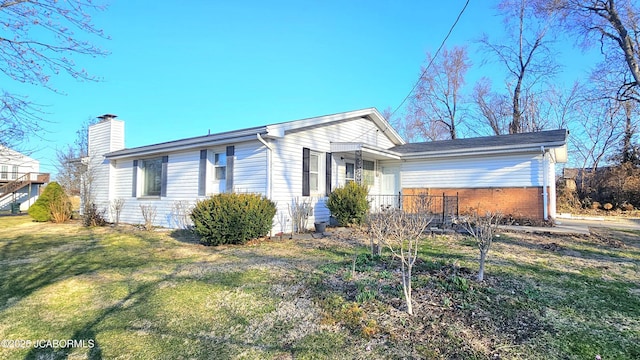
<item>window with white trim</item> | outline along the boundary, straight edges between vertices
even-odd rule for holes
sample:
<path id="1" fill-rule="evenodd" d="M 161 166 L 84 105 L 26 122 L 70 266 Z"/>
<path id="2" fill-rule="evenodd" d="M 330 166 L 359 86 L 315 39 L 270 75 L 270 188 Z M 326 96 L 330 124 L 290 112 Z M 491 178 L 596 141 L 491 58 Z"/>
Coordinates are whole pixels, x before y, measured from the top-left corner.
<path id="1" fill-rule="evenodd" d="M 355 181 L 355 164 L 353 163 L 345 163 L 345 183 L 349 183 Z"/>
<path id="2" fill-rule="evenodd" d="M 223 153 L 215 153 L 214 158 L 214 165 L 215 179 L 216 181 L 225 180 L 226 178 L 226 172 L 227 160 L 226 153 L 222 152 Z"/>
<path id="3" fill-rule="evenodd" d="M 3 180 L 8 180 L 8 166 L 6 165 L 2 165 L 0 173 L 0 179 Z"/>
<path id="4" fill-rule="evenodd" d="M 363 160 L 362 179 L 362 180 L 363 185 L 373 186 L 374 185 L 375 177 L 375 163 L 372 161 Z"/>
<path id="5" fill-rule="evenodd" d="M 309 188 L 311 193 L 318 193 L 320 185 L 319 183 L 320 175 L 319 177 L 320 171 L 320 163 L 319 165 L 320 158 L 320 154 L 316 152 L 310 151 L 309 174 Z"/>
<path id="6" fill-rule="evenodd" d="M 12 170 L 12 174 L 11 178 L 12 180 L 16 180 L 18 177 L 19 167 L 17 165 L 13 165 Z"/>

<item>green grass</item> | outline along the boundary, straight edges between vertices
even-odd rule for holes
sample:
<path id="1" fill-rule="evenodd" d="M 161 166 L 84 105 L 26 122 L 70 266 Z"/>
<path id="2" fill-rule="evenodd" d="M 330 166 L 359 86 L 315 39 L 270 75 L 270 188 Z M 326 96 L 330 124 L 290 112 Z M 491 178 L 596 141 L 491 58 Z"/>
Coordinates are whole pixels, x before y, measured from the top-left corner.
<path id="1" fill-rule="evenodd" d="M 640 233 L 625 231 L 611 231 L 588 237 L 505 234 L 491 248 L 483 284 L 474 281 L 478 253 L 469 239 L 442 236 L 427 238 L 420 250 L 421 258 L 414 269 L 414 317 L 405 314 L 397 263 L 385 251 L 380 258 L 368 255 L 366 238 L 359 243 L 339 238 L 273 241 L 244 246 L 205 247 L 174 233 L 150 233 L 127 227 L 83 228 L 76 224 L 35 224 L 26 216 L 0 217 L 0 340 L 91 340 L 93 347 L 65 348 L 0 348 L 1 359 L 133 358 L 255 359 L 442 358 L 490 359 L 496 354 L 505 359 L 593 359 L 597 353 L 605 359 L 640 359 Z"/>

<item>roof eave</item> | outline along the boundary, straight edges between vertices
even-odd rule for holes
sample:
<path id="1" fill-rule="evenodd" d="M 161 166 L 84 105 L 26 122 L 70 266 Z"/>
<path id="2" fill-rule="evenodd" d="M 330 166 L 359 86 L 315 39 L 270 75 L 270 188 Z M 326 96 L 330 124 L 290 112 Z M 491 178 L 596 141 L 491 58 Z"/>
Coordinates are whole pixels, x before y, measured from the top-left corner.
<path id="1" fill-rule="evenodd" d="M 225 133 L 225 137 L 213 135 L 189 139 L 134 148 L 114 151 L 105 155 L 106 159 L 119 159 L 160 154 L 177 151 L 182 151 L 208 147 L 254 140 L 257 140 L 257 134 L 263 135 L 267 134 L 266 129 L 251 129 L 251 131 L 240 131 L 232 133 Z"/>
<path id="2" fill-rule="evenodd" d="M 368 108 L 347 112 L 328 115 L 323 116 L 268 125 L 267 127 L 268 137 L 284 137 L 287 132 L 292 131 L 299 131 L 308 127 L 317 127 L 329 123 L 357 118 L 366 118 L 374 122 L 389 139 L 396 145 L 402 145 L 406 143 L 402 138 L 375 108 Z"/>
<path id="3" fill-rule="evenodd" d="M 552 142 L 541 144 L 528 144 L 525 146 L 516 146 L 486 147 L 478 148 L 460 149 L 444 151 L 434 151 L 410 153 L 402 153 L 402 159 L 428 158 L 447 157 L 471 155 L 479 155 L 498 154 L 502 153 L 506 154 L 515 153 L 526 153 L 539 152 L 541 153 L 543 148 L 545 149 L 561 147 L 565 145 L 565 141 L 561 142 Z"/>

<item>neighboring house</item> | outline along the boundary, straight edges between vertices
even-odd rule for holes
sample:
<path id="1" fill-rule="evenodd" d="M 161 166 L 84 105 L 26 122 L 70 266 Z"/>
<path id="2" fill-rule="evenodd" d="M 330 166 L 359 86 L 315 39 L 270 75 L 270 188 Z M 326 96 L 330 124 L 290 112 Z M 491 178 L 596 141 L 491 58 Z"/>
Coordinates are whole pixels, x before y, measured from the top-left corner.
<path id="1" fill-rule="evenodd" d="M 40 193 L 41 186 L 49 182 L 49 174 L 39 172 L 39 162 L 25 155 L 4 146 L 0 146 L 0 211 L 13 210 L 14 212 L 18 210 L 25 211 L 34 203 Z"/>
<path id="2" fill-rule="evenodd" d="M 274 232 L 291 230 L 290 209 L 294 203 L 307 202 L 311 205 L 308 223 L 311 227 L 315 221 L 328 221 L 330 215 L 325 203 L 328 193 L 351 180 L 369 185 L 375 208 L 379 199 L 406 196 L 417 193 L 446 194 L 459 193 L 459 209 L 472 208 L 503 210 L 513 214 L 539 219 L 555 217 L 555 163 L 564 161 L 566 154 L 566 130 L 559 130 L 537 133 L 423 143 L 407 144 L 375 108 L 367 109 L 190 138 L 128 149 L 124 145 L 124 122 L 111 115 L 101 116 L 102 121 L 89 128 L 89 160 L 94 200 L 98 207 L 106 210 L 115 199 L 126 200 L 119 221 L 136 224 L 144 222 L 139 205 L 150 205 L 157 210 L 156 226 L 179 227 L 178 204 L 197 200 L 222 192 L 249 192 L 262 194 L 277 203 L 278 213 L 274 219 Z"/>

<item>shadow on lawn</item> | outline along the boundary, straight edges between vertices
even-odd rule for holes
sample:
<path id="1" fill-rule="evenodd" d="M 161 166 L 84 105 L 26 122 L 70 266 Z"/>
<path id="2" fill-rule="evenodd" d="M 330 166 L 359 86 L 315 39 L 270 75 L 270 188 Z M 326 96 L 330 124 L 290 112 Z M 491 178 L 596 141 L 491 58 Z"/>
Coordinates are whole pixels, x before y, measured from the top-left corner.
<path id="1" fill-rule="evenodd" d="M 557 305 L 567 306 L 586 313 L 594 311 L 601 312 L 605 309 L 605 313 L 616 313 L 632 318 L 636 318 L 640 312 L 640 299 L 629 290 L 635 284 L 631 281 L 607 280 L 597 276 L 551 269 L 545 267 L 522 263 L 511 262 L 508 266 L 515 270 L 518 275 L 527 279 L 534 283 L 546 284 L 541 289 L 559 289 L 572 295 L 557 299 Z M 493 275 L 499 277 L 513 277 L 514 273 L 501 265 Z"/>
<path id="2" fill-rule="evenodd" d="M 111 236 L 115 234 L 97 234 L 94 229 L 88 228 L 86 233 L 81 233 L 77 235 L 43 235 L 21 236 L 12 241 L 6 243 L 0 253 L 0 264 L 3 264 L 3 270 L 0 274 L 0 282 L 2 290 L 0 294 L 0 310 L 18 301 L 43 288 L 65 279 L 106 270 L 116 270 L 120 271 L 147 266 L 146 261 L 153 255 L 143 252 L 133 252 L 124 245 L 120 246 L 109 242 L 100 236 Z M 126 234 L 140 242 L 139 248 L 149 248 L 155 246 L 157 242 L 150 237 L 140 236 L 136 234 Z M 154 263 L 171 263 L 171 259 L 154 259 Z M 141 253 L 146 255 L 141 257 Z"/>
<path id="3" fill-rule="evenodd" d="M 174 272 L 156 281 L 144 283 L 115 304 L 106 309 L 98 316 L 82 328 L 75 331 L 71 338 L 74 340 L 94 340 L 93 347 L 89 348 L 88 359 L 102 359 L 102 350 L 97 340 L 97 332 L 96 327 L 100 325 L 104 320 L 121 310 L 126 303 L 133 300 L 138 303 L 146 303 L 155 288 L 162 282 L 174 278 L 178 270 L 174 270 Z M 44 348 L 33 348 L 25 357 L 25 359 L 66 359 L 74 349 L 73 347 L 55 348 L 48 347 Z"/>
<path id="4" fill-rule="evenodd" d="M 567 256 L 581 259 L 598 260 L 604 260 L 612 262 L 622 262 L 637 261 L 640 256 L 640 252 L 627 248 L 609 246 L 594 242 L 583 243 L 587 248 L 577 248 L 571 245 L 576 240 L 564 238 L 550 238 L 548 242 L 533 242 L 521 239 L 510 237 L 505 237 L 495 243 L 519 246 L 530 250 L 554 253 L 560 256 Z M 610 250 L 608 252 L 601 250 Z"/>
<path id="5" fill-rule="evenodd" d="M 132 255 L 127 251 L 114 253 L 113 245 L 106 250 L 92 237 L 85 250 L 78 252 L 65 251 L 48 257 L 28 270 L 22 269 L 23 275 L 16 271 L 13 278 L 6 274 L 0 275 L 0 280 L 12 298 L 25 297 L 41 288 L 67 278 L 100 271 L 125 268 L 148 267 L 150 261 L 160 266 L 170 265 L 171 273 L 150 281 L 146 281 L 135 287 L 115 304 L 105 309 L 74 332 L 70 339 L 75 340 L 94 340 L 94 346 L 88 350 L 88 359 L 102 359 L 104 350 L 96 340 L 106 321 L 124 311 L 132 311 L 139 316 L 137 310 L 144 313 L 153 301 L 154 293 L 166 282 L 202 281 L 206 283 L 213 283 L 231 288 L 240 287 L 249 281 L 245 279 L 246 271 L 255 266 L 284 266 L 289 270 L 296 267 L 295 262 L 283 265 L 281 257 L 260 254 L 249 251 L 243 251 L 234 255 L 232 273 L 228 272 L 229 268 L 218 264 L 219 260 L 213 260 L 201 264 L 183 263 L 162 259 L 141 259 L 136 251 Z M 180 345 L 186 340 L 193 340 L 195 347 L 188 350 L 198 353 L 208 353 L 223 357 L 234 357 L 238 350 L 255 349 L 262 351 L 274 351 L 293 355 L 291 346 L 278 341 L 259 339 L 245 341 L 225 334 L 219 336 L 211 335 L 206 331 L 193 332 L 186 330 L 175 331 L 159 324 L 147 330 L 153 334 L 168 339 L 178 339 Z M 32 348 L 24 359 L 65 359 L 74 355 L 74 348 L 48 348 Z M 228 315 L 231 323 L 247 324 L 248 320 L 244 314 L 234 312 L 230 307 Z M 212 272 L 204 279 L 189 271 L 192 265 L 203 266 Z M 130 333 L 140 330 L 130 323 L 112 330 Z M 222 254 L 237 252 L 238 249 L 220 248 Z M 22 281 L 33 278 L 28 287 L 21 287 Z M 97 252 L 94 257 L 86 258 L 92 252 Z M 131 320 L 146 319 L 145 315 Z M 149 349 L 152 353 L 163 349 Z M 222 330 L 214 327 L 214 332 Z M 144 233 L 139 240 L 144 240 Z M 268 296 L 281 300 L 273 295 Z"/>
<path id="6" fill-rule="evenodd" d="M 79 237 L 76 241 L 85 241 L 79 247 L 69 246 L 68 237 L 65 238 L 66 242 L 57 241 L 60 236 L 22 236 L 6 244 L 0 254 L 0 263 L 6 264 L 0 275 L 0 281 L 3 290 L 0 294 L 0 308 L 5 307 L 9 301 L 13 303 L 18 301 L 38 290 L 62 279 L 84 274 L 98 269 L 95 264 L 82 261 L 84 254 L 91 251 L 99 243 L 97 239 L 84 240 Z M 63 248 L 68 247 L 51 255 L 43 253 L 59 248 Z M 36 243 L 33 247 L 31 243 Z"/>

